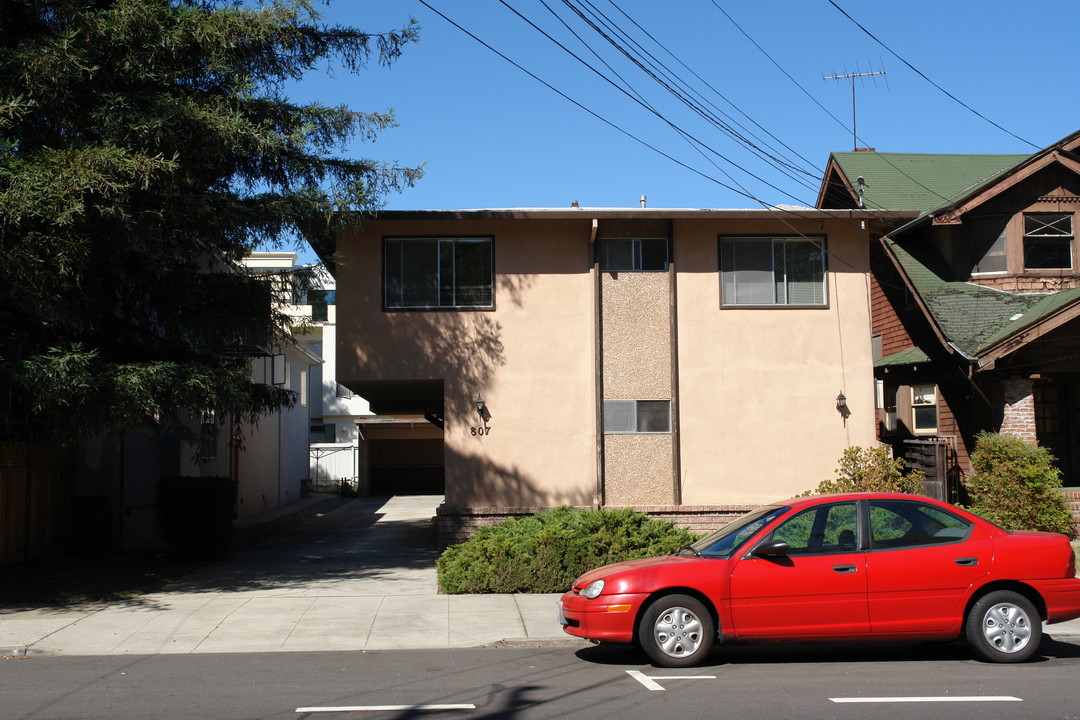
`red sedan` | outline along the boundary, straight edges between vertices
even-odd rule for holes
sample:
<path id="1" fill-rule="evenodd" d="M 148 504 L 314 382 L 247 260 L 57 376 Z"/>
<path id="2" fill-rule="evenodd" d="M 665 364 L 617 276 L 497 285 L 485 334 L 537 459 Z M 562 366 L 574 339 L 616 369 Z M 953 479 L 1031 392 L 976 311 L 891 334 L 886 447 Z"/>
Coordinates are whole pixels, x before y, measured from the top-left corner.
<path id="1" fill-rule="evenodd" d="M 1039 646 L 1043 622 L 1055 623 L 1080 617 L 1080 578 L 1076 578 L 1075 555 L 1067 537 L 1052 533 L 1008 531 L 954 506 L 923 497 L 881 493 L 859 493 L 797 498 L 757 509 L 671 556 L 625 562 L 602 567 L 582 575 L 559 601 L 558 615 L 566 633 L 591 640 L 639 644 L 657 665 L 683 668 L 703 660 L 716 641 L 953 639 L 963 635 L 979 658 L 996 662 L 1020 662 L 1030 657 Z"/>

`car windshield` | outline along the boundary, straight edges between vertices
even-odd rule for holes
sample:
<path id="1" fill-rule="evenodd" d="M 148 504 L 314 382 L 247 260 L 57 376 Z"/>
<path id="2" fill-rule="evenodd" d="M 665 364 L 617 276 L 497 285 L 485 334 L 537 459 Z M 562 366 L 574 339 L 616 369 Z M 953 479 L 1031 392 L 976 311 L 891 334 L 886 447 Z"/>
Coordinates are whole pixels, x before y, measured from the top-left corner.
<path id="1" fill-rule="evenodd" d="M 688 547 L 695 555 L 710 558 L 728 558 L 751 537 L 768 524 L 791 509 L 785 506 L 765 506 L 734 520 L 715 532 L 696 541 Z"/>

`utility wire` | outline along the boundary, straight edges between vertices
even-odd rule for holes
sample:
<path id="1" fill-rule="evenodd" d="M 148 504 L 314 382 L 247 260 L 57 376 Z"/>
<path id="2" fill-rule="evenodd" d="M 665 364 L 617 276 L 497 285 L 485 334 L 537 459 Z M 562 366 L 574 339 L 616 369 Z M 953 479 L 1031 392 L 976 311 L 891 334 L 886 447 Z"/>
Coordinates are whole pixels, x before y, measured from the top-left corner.
<path id="1" fill-rule="evenodd" d="M 1037 150 L 1039 146 L 1019 136 L 983 115 L 965 103 L 936 83 L 893 50 L 852 17 L 833 0 L 827 0 L 832 6 L 872 39 L 910 69 L 948 97 L 983 120 L 1016 139 L 1029 145 Z"/>
<path id="2" fill-rule="evenodd" d="M 721 153 L 688 132 L 680 128 L 674 123 L 663 115 L 640 100 L 601 73 L 511 6 L 504 0 L 499 0 L 502 5 L 512 12 L 551 42 L 568 54 L 614 88 L 648 111 L 668 126 L 689 138 L 739 170 L 769 187 L 797 202 L 805 202 L 746 168 Z M 767 207 L 767 206 L 743 188 L 739 193 Z M 525 71 L 531 76 L 538 80 L 540 79 L 530 72 Z M 419 0 L 426 6 L 430 7 L 425 0 Z M 605 122 L 617 128 L 612 122 L 605 120 Z M 721 183 L 729 189 L 735 190 L 726 184 Z M 600 117 L 599 115 L 589 111 L 593 116 Z M 563 98 L 567 96 L 556 90 Z M 545 82 L 541 81 L 550 88 L 555 89 Z M 498 53 L 503 58 L 509 60 L 506 56 Z M 694 171 L 704 176 L 709 177 L 698 171 Z M 520 65 L 513 64 L 523 70 Z M 619 128 L 622 133 L 626 131 Z M 666 157 L 672 157 L 664 153 Z M 491 47 L 483 43 L 487 47 Z M 573 101 L 581 107 L 577 102 Z M 687 167 L 684 163 L 680 163 Z"/>
<path id="3" fill-rule="evenodd" d="M 816 173 L 817 169 L 815 164 L 778 138 L 740 108 L 684 62 L 631 17 L 612 0 L 607 1 L 647 37 L 655 43 L 684 68 L 709 89 L 760 130 L 791 153 L 803 161 L 807 167 L 812 168 L 813 172 L 808 174 L 818 178 Z M 737 124 L 748 133 L 752 134 L 749 130 L 731 118 Z"/>
<path id="4" fill-rule="evenodd" d="M 760 156 L 776 165 L 779 169 L 788 168 L 802 175 L 815 178 L 815 172 L 809 172 L 786 158 L 777 157 L 778 152 L 774 148 L 770 154 L 742 134 L 752 136 L 757 143 L 766 144 L 736 120 L 705 98 L 703 94 L 681 77 L 588 0 L 581 2 L 582 7 L 587 7 L 590 15 L 625 42 L 634 47 L 644 60 L 631 56 L 628 50 L 619 45 L 614 38 L 600 30 L 595 23 L 584 17 L 584 10 L 573 5 L 570 0 L 563 0 L 564 4 L 574 12 L 617 50 L 693 111 Z M 607 1 L 650 40 L 669 56 L 689 70 L 688 66 L 611 0 Z M 690 69 L 692 74 L 717 95 L 745 117 L 754 122 L 749 116 Z M 740 129 L 742 133 L 738 132 L 699 103 L 685 95 L 683 91 L 698 98 Z M 678 90 L 657 79 L 652 72 L 641 66 L 645 61 L 679 88 Z M 813 164 L 801 157 L 808 167 L 813 168 Z M 760 124 L 754 123 L 763 130 Z"/>

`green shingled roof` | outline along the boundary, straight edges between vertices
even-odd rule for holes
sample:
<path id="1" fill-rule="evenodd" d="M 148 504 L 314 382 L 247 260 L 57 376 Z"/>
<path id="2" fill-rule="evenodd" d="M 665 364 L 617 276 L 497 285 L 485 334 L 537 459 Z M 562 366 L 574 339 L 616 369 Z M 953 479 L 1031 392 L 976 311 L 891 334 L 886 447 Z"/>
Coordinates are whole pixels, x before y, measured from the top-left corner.
<path id="1" fill-rule="evenodd" d="M 874 368 L 893 367 L 903 365 L 923 364 L 929 362 L 929 356 L 921 348 L 910 348 L 889 355 L 879 359 L 874 362 Z"/>
<path id="2" fill-rule="evenodd" d="M 849 184 L 854 185 L 857 177 L 864 177 L 865 183 L 864 206 L 869 209 L 926 211 L 963 196 L 965 191 L 1029 158 L 1029 155 L 979 155 L 855 152 L 833 152 L 832 157 L 842 170 Z"/>
<path id="3" fill-rule="evenodd" d="M 1025 294 L 1005 292 L 967 282 L 945 281 L 928 266 L 920 262 L 893 241 L 887 240 L 889 247 L 900 263 L 915 289 L 927 306 L 945 337 L 967 355 L 974 357 L 1007 338 L 1030 327 L 1061 309 L 1080 300 L 1080 288 L 1051 293 Z"/>

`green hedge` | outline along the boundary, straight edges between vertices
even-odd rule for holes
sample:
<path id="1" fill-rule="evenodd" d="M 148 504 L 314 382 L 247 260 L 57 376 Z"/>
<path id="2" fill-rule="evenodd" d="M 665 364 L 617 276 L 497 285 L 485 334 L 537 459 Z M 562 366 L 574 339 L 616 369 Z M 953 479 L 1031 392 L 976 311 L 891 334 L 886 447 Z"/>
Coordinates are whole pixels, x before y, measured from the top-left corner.
<path id="1" fill-rule="evenodd" d="M 566 591 L 580 574 L 599 566 L 625 560 L 669 554 L 697 538 L 694 534 L 669 522 L 651 519 L 645 514 L 628 509 L 606 510 L 578 510 L 565 506 L 535 515 L 509 519 L 495 526 L 481 527 L 469 541 L 447 548 L 437 562 L 439 584 L 446 593 L 548 593 Z"/>
<path id="2" fill-rule="evenodd" d="M 1037 530 L 1061 533 L 1075 539 L 1077 532 L 1070 512 L 1061 491 L 1060 471 L 1054 466 L 1055 457 L 1045 448 L 1031 444 L 1013 435 L 983 432 L 977 436 L 976 447 L 971 456 L 973 474 L 965 480 L 965 489 L 969 496 L 970 510 L 1008 529 L 1019 530 Z"/>
<path id="3" fill-rule="evenodd" d="M 161 478 L 158 487 L 158 519 L 163 538 L 171 549 L 185 556 L 211 558 L 223 556 L 230 549 L 237 492 L 236 482 L 226 477 L 182 477 Z"/>

